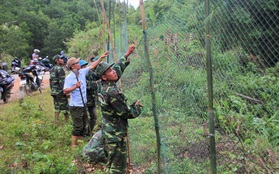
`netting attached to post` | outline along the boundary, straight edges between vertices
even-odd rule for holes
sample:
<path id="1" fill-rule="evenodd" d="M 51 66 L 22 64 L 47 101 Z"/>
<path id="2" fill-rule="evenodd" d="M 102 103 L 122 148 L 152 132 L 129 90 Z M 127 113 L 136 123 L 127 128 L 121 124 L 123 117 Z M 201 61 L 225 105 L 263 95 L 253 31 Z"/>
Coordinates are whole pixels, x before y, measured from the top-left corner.
<path id="1" fill-rule="evenodd" d="M 209 157 L 208 106 L 205 36 L 205 21 L 210 19 L 211 37 L 211 47 L 213 78 L 213 97 L 215 117 L 217 171 L 228 173 L 272 173 L 278 169 L 278 162 L 279 128 L 278 124 L 279 116 L 278 108 L 279 104 L 278 79 L 279 64 L 278 25 L 278 1 L 250 0 L 245 1 L 217 0 L 211 1 L 211 12 L 209 17 L 205 19 L 204 0 L 191 0 L 183 1 L 177 0 L 163 17 L 148 29 L 149 52 L 153 67 L 156 98 L 161 140 L 161 155 L 163 163 L 163 172 L 172 174 L 183 173 L 210 173 L 211 169 Z M 156 138 L 152 114 L 148 67 L 144 55 L 144 45 L 140 44 L 131 59 L 131 65 L 126 71 L 122 79 L 126 90 L 125 93 L 133 100 L 140 99 L 145 107 L 142 115 L 139 119 L 131 120 L 129 129 L 130 133 L 132 158 L 134 167 L 147 173 L 156 173 Z"/>

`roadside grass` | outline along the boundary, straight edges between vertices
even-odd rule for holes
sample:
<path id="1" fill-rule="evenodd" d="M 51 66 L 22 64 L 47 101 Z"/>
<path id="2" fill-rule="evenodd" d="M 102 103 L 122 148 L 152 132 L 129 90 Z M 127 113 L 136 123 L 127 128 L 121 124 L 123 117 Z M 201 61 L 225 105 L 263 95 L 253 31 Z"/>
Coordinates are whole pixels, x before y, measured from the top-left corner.
<path id="1" fill-rule="evenodd" d="M 60 121 L 58 126 L 54 126 L 54 112 L 52 98 L 49 89 L 44 89 L 42 94 L 35 92 L 31 97 L 27 97 L 21 105 L 19 100 L 0 105 L 1 112 L 0 121 L 0 155 L 2 160 L 0 162 L 0 173 L 98 173 L 104 173 L 95 166 L 89 165 L 81 156 L 82 146 L 75 149 L 70 149 L 71 140 L 72 122 L 65 123 L 63 114 L 59 116 Z M 198 117 L 188 116 L 181 112 L 171 111 L 159 114 L 159 127 L 164 133 L 161 137 L 161 151 L 163 158 L 163 169 L 165 173 L 184 173 L 187 171 L 196 173 L 197 171 L 206 173 L 209 171 L 208 146 L 206 137 L 204 135 L 202 124 L 202 118 Z M 137 173 L 156 173 L 157 169 L 157 149 L 154 119 L 150 112 L 144 111 L 140 117 L 135 119 L 129 120 L 129 144 L 133 169 Z M 98 119 L 95 127 L 95 131 L 100 130 L 101 118 L 100 110 L 98 107 Z M 87 143 L 83 141 L 83 146 Z"/>
<path id="2" fill-rule="evenodd" d="M 0 155 L 2 160 L 0 160 L 0 173 L 86 173 L 104 173 L 95 166 L 90 165 L 82 159 L 82 145 L 74 150 L 70 148 L 71 140 L 72 122 L 65 123 L 63 114 L 60 114 L 58 126 L 54 126 L 54 111 L 52 98 L 49 89 L 45 88 L 41 94 L 34 92 L 30 98 L 28 95 L 22 103 L 18 100 L 13 101 L 0 105 L 1 112 L 0 121 Z M 156 165 L 156 141 L 153 124 L 153 117 L 142 116 L 132 121 L 129 130 L 131 134 L 131 146 L 137 146 L 130 149 L 133 154 L 132 163 L 140 165 L 144 168 L 153 171 L 157 169 L 153 167 Z M 100 128 L 101 122 L 100 109 L 97 107 L 98 115 L 97 124 L 94 129 L 96 131 Z M 83 146 L 87 143 L 83 141 Z"/>
<path id="3" fill-rule="evenodd" d="M 44 89 L 42 94 L 35 92 L 31 97 L 27 97 L 20 106 L 19 100 L 13 101 L 6 104 L 0 105 L 1 112 L 0 121 L 0 148 L 1 146 L 0 153 L 1 158 L 0 167 L 0 173 L 77 173 L 86 169 L 82 164 L 76 162 L 81 160 L 81 153 L 82 147 L 73 150 L 70 148 L 72 125 L 71 120 L 69 123 L 65 123 L 63 114 L 60 114 L 58 126 L 54 126 L 54 112 L 52 98 L 49 89 Z"/>

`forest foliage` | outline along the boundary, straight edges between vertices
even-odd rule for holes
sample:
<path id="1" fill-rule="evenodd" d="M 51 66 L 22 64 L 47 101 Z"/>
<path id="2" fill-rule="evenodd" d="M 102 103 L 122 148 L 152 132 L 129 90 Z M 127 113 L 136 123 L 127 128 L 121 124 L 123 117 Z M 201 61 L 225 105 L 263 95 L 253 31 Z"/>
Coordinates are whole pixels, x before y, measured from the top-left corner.
<path id="1" fill-rule="evenodd" d="M 90 23 L 97 23 L 96 27 L 102 26 L 101 23 L 102 19 L 101 8 L 99 1 L 92 1 L 82 0 L 78 1 L 72 0 L 67 1 L 55 0 L 48 1 L 42 0 L 13 0 L 9 1 L 1 0 L 0 5 L 1 14 L 0 15 L 1 30 L 0 35 L 0 52 L 2 57 L 7 54 L 13 57 L 30 58 L 34 48 L 41 49 L 41 56 L 49 56 L 51 57 L 63 50 L 67 53 L 67 46 L 65 43 L 72 38 L 74 34 L 85 30 L 88 25 L 93 25 Z M 117 5 L 121 6 L 121 3 Z M 94 40 L 94 37 L 90 39 Z"/>
<path id="2" fill-rule="evenodd" d="M 102 25 L 103 19 L 100 2 L 96 0 L 92 1 L 82 0 L 78 1 L 72 0 L 63 1 L 59 0 L 38 0 L 34 1 L 30 0 L 8 0 L 10 1 L 1 0 L 0 5 L 0 25 L 0 47 L 1 59 L 4 59 L 3 55 L 9 55 L 13 57 L 29 58 L 34 48 L 42 50 L 42 57 L 49 56 L 51 57 L 63 50 L 67 52 L 68 48 L 66 42 L 70 41 L 76 33 L 87 31 L 89 25 L 100 30 L 105 29 Z M 214 7 L 213 12 L 217 17 L 226 16 L 222 23 L 214 23 L 215 26 L 223 26 L 212 28 L 217 31 L 231 31 L 234 37 L 227 37 L 220 35 L 221 45 L 222 50 L 225 51 L 235 45 L 249 45 L 246 50 L 254 55 L 260 54 L 265 57 L 268 57 L 268 64 L 272 66 L 278 61 L 278 52 L 274 51 L 278 47 L 278 19 L 276 15 L 278 12 L 278 2 L 271 0 L 267 2 L 263 0 L 254 3 L 246 1 L 245 2 L 239 1 L 233 2 L 229 0 L 223 1 L 223 5 L 230 8 L 230 11 L 223 10 L 219 4 L 219 0 L 213 1 Z M 125 6 L 123 2 L 113 1 L 109 11 L 111 15 L 111 26 L 118 24 L 126 18 L 129 26 L 136 26 L 141 27 L 141 21 L 140 8 L 136 9 L 132 6 Z M 149 26 L 154 25 L 172 5 L 173 1 L 164 1 L 166 0 L 157 1 L 149 0 L 145 1 L 146 17 Z M 180 21 L 182 29 L 185 21 L 188 23 L 192 21 L 191 16 L 195 14 L 189 14 L 189 20 Z M 241 35 L 241 31 L 251 29 L 248 37 Z M 191 1 L 187 2 L 181 1 L 182 4 L 189 4 L 200 3 Z M 107 9 L 110 1 L 106 0 L 105 5 Z M 253 28 L 256 24 L 260 28 Z M 99 43 L 104 40 L 95 40 Z M 198 20 L 203 18 L 197 16 Z M 199 39 L 203 40 L 203 36 Z"/>

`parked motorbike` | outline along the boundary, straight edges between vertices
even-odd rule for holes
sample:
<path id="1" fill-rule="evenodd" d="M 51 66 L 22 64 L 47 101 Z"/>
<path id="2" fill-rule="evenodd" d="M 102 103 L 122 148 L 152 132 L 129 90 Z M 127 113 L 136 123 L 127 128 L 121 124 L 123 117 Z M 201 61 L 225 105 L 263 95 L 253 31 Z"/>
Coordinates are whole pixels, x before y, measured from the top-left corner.
<path id="1" fill-rule="evenodd" d="M 48 56 L 46 56 L 46 57 L 40 60 L 39 63 L 41 66 L 45 67 L 45 71 L 49 71 L 53 66 L 50 62 L 50 59 L 49 61 Z"/>
<path id="2" fill-rule="evenodd" d="M 11 76 L 8 72 L 4 70 L 0 70 L 0 99 L 4 101 L 4 103 L 7 103 L 9 98 L 10 98 L 11 92 L 12 87 L 13 89 L 14 84 L 14 80 L 15 80 L 13 76 Z"/>
<path id="3" fill-rule="evenodd" d="M 19 58 L 15 57 L 12 61 L 11 64 L 11 73 L 19 74 L 18 73 L 20 72 L 21 68 L 21 60 Z"/>
<path id="4" fill-rule="evenodd" d="M 7 63 L 0 60 L 0 69 L 2 69 L 6 71 L 8 71 L 8 67 Z"/>
<path id="5" fill-rule="evenodd" d="M 40 63 L 36 58 L 34 61 L 33 59 L 30 63 L 29 68 L 32 66 L 33 66 L 37 67 L 35 68 L 39 79 L 41 82 L 43 79 L 43 77 L 45 73 L 46 69 L 44 66 L 40 65 Z"/>
<path id="6" fill-rule="evenodd" d="M 20 81 L 20 98 L 22 99 L 24 98 L 24 94 L 30 95 L 31 93 L 35 91 L 40 91 L 38 92 L 42 93 L 41 89 L 41 85 L 43 78 L 43 73 L 44 73 L 38 65 L 29 65 L 28 67 L 23 69 L 22 72 L 23 73 L 19 73 Z"/>
<path id="7" fill-rule="evenodd" d="M 64 62 L 64 64 L 67 64 L 68 58 L 68 56 L 64 53 L 63 49 L 60 53 L 60 55 L 62 58 Z"/>

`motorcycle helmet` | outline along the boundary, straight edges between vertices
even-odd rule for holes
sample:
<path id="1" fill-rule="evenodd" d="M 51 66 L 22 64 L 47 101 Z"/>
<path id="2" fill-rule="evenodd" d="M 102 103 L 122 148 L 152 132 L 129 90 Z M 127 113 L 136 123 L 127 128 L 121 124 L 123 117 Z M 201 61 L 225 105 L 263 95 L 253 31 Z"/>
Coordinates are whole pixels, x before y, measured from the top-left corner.
<path id="1" fill-rule="evenodd" d="M 34 49 L 34 53 L 40 53 L 40 50 L 38 49 Z"/>
<path id="2" fill-rule="evenodd" d="M 6 62 L 2 62 L 1 65 L 3 70 L 7 71 L 8 70 L 8 66 Z"/>

